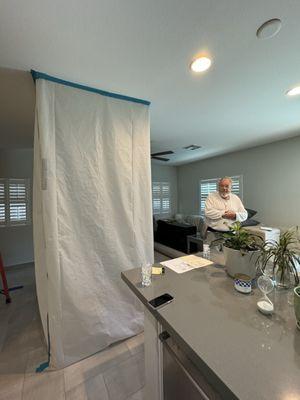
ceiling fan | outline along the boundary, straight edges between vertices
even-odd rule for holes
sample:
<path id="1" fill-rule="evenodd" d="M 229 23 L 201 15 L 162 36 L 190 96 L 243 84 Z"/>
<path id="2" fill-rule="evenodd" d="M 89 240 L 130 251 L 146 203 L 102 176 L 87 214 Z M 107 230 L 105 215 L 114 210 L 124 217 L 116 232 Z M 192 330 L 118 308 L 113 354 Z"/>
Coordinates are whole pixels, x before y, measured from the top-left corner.
<path id="1" fill-rule="evenodd" d="M 164 152 L 160 152 L 151 154 L 151 158 L 162 161 L 169 161 L 169 158 L 167 158 L 159 157 L 163 155 L 174 154 L 174 152 L 172 151 L 162 151 Z"/>

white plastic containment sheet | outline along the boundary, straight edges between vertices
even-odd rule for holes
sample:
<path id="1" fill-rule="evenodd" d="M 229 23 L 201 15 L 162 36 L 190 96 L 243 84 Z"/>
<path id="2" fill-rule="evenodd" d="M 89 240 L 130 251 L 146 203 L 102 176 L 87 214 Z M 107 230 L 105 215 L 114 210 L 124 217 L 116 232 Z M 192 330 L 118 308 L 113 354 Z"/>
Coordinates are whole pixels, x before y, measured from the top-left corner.
<path id="1" fill-rule="evenodd" d="M 34 155 L 34 198 L 33 207 L 35 262 L 38 299 L 45 337 L 49 331 L 51 351 L 51 367 L 60 368 L 86 357 L 108 346 L 112 343 L 138 333 L 143 329 L 143 315 L 141 306 L 121 280 L 121 271 L 139 266 L 143 262 L 153 262 L 153 254 L 149 121 L 148 106 L 132 102 L 104 96 L 41 79 L 36 80 L 36 113 Z"/>

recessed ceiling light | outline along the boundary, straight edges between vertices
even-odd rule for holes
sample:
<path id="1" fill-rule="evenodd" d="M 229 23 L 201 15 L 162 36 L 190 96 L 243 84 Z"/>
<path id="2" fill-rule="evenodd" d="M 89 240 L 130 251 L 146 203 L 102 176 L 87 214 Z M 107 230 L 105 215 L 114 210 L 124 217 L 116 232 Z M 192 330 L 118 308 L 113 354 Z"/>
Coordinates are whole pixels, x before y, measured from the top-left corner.
<path id="1" fill-rule="evenodd" d="M 211 60 L 207 57 L 206 57 L 203 56 L 196 59 L 192 62 L 190 67 L 192 71 L 197 72 L 203 72 L 210 68 L 211 64 Z"/>
<path id="2" fill-rule="evenodd" d="M 300 95 L 300 86 L 296 87 L 295 87 L 287 91 L 286 94 L 289 96 L 293 96 Z"/>
<path id="3" fill-rule="evenodd" d="M 282 26 L 282 23 L 280 19 L 276 18 L 269 20 L 262 24 L 258 29 L 256 33 L 256 36 L 260 39 L 268 39 L 274 37 L 280 30 Z"/>

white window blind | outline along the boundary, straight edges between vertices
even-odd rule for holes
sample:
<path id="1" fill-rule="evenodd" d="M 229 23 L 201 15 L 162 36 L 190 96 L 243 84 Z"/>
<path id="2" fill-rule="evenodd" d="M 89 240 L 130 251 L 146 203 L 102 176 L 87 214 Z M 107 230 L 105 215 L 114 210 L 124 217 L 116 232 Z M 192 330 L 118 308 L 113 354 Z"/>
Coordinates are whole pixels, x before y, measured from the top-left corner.
<path id="1" fill-rule="evenodd" d="M 5 225 L 6 221 L 6 209 L 5 192 L 5 181 L 4 179 L 0 179 L 0 225 Z"/>
<path id="2" fill-rule="evenodd" d="M 200 212 L 202 215 L 204 214 L 205 204 L 206 199 L 210 193 L 215 192 L 218 190 L 218 182 L 220 178 L 212 178 L 214 179 L 209 179 L 201 180 L 200 183 Z M 241 201 L 242 200 L 243 194 L 242 190 L 243 188 L 243 184 L 242 175 L 238 175 L 240 176 L 234 176 L 230 177 L 232 180 L 232 188 L 231 192 L 235 194 L 240 197 Z"/>
<path id="3" fill-rule="evenodd" d="M 169 214 L 171 211 L 170 189 L 170 183 L 168 182 L 153 182 L 152 185 L 152 196 L 153 210 L 153 214 Z"/>
<path id="4" fill-rule="evenodd" d="M 30 186 L 29 179 L 0 179 L 0 225 L 5 226 L 24 225 L 30 223 Z"/>

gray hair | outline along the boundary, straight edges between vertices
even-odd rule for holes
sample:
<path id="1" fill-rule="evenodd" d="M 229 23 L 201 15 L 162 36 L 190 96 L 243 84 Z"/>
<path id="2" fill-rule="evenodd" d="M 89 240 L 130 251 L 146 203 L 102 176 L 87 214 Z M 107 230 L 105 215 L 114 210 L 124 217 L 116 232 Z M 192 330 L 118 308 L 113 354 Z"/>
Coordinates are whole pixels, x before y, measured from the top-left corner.
<path id="1" fill-rule="evenodd" d="M 218 182 L 218 185 L 220 185 L 220 183 L 224 180 L 229 180 L 231 185 L 232 185 L 232 179 L 230 177 L 226 176 L 221 178 L 220 178 Z"/>

